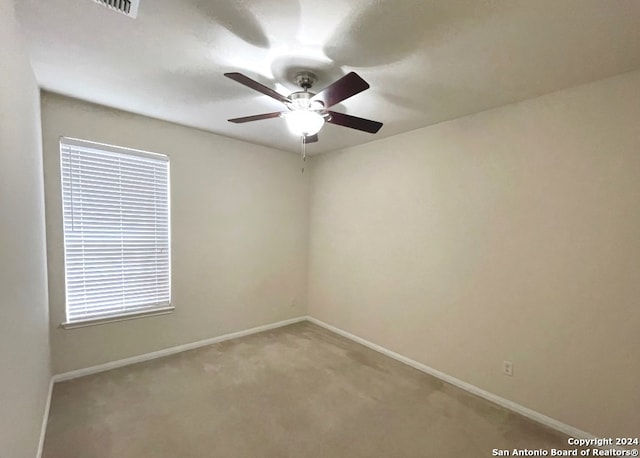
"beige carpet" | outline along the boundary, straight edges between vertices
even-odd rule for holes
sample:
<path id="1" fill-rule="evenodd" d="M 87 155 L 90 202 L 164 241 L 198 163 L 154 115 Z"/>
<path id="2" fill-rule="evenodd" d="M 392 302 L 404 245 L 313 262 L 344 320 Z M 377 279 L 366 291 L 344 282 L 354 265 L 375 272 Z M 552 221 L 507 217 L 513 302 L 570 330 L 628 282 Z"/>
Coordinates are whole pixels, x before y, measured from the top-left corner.
<path id="1" fill-rule="evenodd" d="M 566 437 L 312 324 L 306 322 L 55 385 L 43 458 L 113 458 L 298 457 L 489 457 L 493 448 L 566 448 Z"/>

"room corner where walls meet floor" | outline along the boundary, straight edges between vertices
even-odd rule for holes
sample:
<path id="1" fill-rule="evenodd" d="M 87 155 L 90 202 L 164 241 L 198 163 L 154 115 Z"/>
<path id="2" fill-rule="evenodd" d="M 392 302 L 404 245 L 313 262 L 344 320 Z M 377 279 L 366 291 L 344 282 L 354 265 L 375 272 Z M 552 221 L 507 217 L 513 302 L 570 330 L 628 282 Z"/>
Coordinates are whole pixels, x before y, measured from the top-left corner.
<path id="1" fill-rule="evenodd" d="M 286 320 L 191 343 L 125 359 L 66 373 L 54 375 L 51 382 L 47 407 L 47 415 L 50 408 L 52 388 L 54 383 L 66 381 L 172 355 L 187 351 L 205 347 L 218 343 L 273 330 L 301 322 L 308 322 L 327 330 L 393 359 L 453 386 L 457 387 L 473 395 L 504 408 L 512 412 L 571 437 L 583 439 L 592 439 L 594 435 L 580 430 L 506 399 L 464 382 L 367 340 L 352 334 L 344 330 L 310 316 L 302 316 Z M 45 419 L 43 426 L 38 457 L 41 456 L 47 424 Z"/>

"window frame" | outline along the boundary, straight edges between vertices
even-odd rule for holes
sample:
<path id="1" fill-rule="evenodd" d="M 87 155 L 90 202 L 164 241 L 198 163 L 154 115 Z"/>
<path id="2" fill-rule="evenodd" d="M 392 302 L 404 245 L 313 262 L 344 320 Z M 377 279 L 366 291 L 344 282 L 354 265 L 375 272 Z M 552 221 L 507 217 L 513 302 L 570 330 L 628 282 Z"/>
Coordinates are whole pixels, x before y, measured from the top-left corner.
<path id="1" fill-rule="evenodd" d="M 169 155 L 103 143 L 70 137 L 62 136 L 59 140 L 61 215 L 63 250 L 62 256 L 63 268 L 65 320 L 61 325 L 64 329 L 71 329 L 129 320 L 146 317 L 170 314 L 175 310 L 172 300 L 172 248 L 171 225 L 171 161 Z M 67 238 L 65 230 L 64 201 L 65 190 L 62 155 L 64 146 L 68 148 L 75 147 L 93 149 L 109 153 L 148 158 L 165 161 L 167 165 L 167 180 L 166 184 L 167 194 L 167 257 L 168 265 L 167 269 L 168 277 L 168 299 L 166 304 L 150 307 L 143 310 L 129 311 L 120 311 L 101 316 L 69 320 L 69 293 L 67 265 Z"/>

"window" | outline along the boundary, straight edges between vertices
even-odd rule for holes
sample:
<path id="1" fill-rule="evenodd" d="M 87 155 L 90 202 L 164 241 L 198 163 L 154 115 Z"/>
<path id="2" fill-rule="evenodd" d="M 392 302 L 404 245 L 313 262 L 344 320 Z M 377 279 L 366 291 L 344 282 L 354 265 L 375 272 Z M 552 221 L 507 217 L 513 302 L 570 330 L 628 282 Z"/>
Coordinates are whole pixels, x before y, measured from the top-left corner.
<path id="1" fill-rule="evenodd" d="M 74 139 L 60 138 L 63 214 L 67 327 L 74 323 L 129 318 L 140 314 L 168 312 L 172 309 L 170 305 L 170 232 L 169 203 L 169 161 L 168 156 Z"/>

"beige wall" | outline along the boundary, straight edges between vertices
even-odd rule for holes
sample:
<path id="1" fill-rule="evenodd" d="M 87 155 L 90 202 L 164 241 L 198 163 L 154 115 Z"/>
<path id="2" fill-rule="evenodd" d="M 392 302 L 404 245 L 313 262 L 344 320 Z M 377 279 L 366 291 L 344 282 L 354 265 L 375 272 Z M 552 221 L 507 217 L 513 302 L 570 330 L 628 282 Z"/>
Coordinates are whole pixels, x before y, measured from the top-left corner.
<path id="1" fill-rule="evenodd" d="M 44 209 L 42 174 L 42 153 L 40 137 L 39 93 L 29 62 L 21 45 L 21 40 L 14 16 L 13 3 L 9 0 L 0 0 L 0 250 L 0 456 L 14 458 L 33 458 L 36 454 L 50 378 Z"/>
<path id="2" fill-rule="evenodd" d="M 309 311 L 311 315 L 458 378 L 584 430 L 607 436 L 637 435 L 640 430 L 640 305 L 640 72 L 634 72 L 312 159 L 309 288 Z M 501 364 L 506 359 L 514 361 L 514 377 L 503 376 Z"/>
<path id="3" fill-rule="evenodd" d="M 132 115 L 45 92 L 42 104 L 49 270 L 52 358 L 54 373 L 60 373 L 145 353 L 303 315 L 306 309 L 307 221 L 306 215 L 307 179 L 300 173 L 299 160 L 295 155 L 140 116 Z M 172 297 L 176 310 L 172 314 L 69 330 L 60 329 L 59 324 L 65 321 L 64 280 L 58 141 L 62 135 L 167 154 L 171 160 L 172 249 Z"/>

